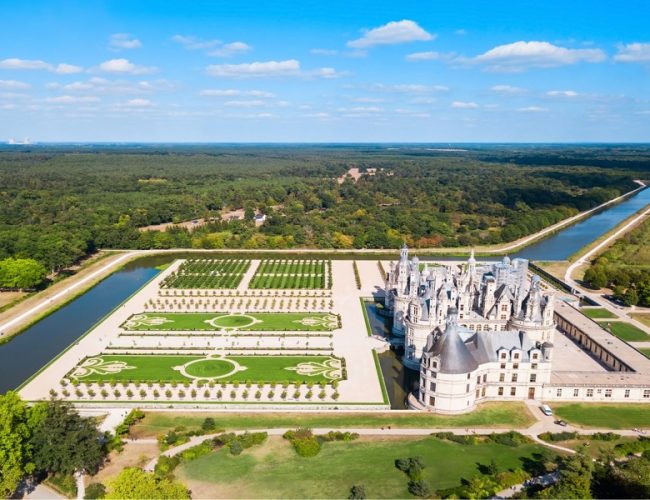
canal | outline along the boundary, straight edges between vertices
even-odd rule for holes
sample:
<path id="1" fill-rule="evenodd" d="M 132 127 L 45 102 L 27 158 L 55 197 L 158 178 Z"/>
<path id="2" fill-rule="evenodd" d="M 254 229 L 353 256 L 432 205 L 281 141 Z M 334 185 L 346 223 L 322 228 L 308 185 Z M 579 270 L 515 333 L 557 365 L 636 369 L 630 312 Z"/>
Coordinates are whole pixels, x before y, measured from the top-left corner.
<path id="1" fill-rule="evenodd" d="M 174 259 L 190 256 L 197 258 L 203 255 L 178 252 L 178 254 L 167 254 L 143 258 L 128 264 L 81 296 L 27 329 L 8 342 L 0 344 L 0 393 L 16 388 L 43 366 L 86 332 L 97 322 L 141 287 L 159 272 L 157 267 Z M 650 189 L 644 189 L 622 202 L 596 213 L 588 218 L 518 252 L 514 256 L 537 260 L 564 260 L 650 203 Z M 387 383 L 392 404 L 396 408 L 401 406 L 408 390 L 416 381 L 416 375 L 404 369 L 399 360 L 399 353 L 388 351 L 380 355 L 380 361 Z"/>

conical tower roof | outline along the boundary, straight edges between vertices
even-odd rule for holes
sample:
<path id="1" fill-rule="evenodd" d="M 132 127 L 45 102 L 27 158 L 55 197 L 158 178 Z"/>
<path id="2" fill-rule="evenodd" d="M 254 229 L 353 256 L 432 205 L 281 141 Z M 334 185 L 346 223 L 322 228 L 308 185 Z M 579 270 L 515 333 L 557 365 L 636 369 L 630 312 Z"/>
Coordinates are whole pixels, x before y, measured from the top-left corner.
<path id="1" fill-rule="evenodd" d="M 457 317 L 457 312 L 456 308 L 449 308 L 446 328 L 443 334 L 434 345 L 431 351 L 433 356 L 439 356 L 440 360 L 440 368 L 438 372 L 452 374 L 470 373 L 478 368 L 478 363 L 469 351 L 458 332 Z"/>

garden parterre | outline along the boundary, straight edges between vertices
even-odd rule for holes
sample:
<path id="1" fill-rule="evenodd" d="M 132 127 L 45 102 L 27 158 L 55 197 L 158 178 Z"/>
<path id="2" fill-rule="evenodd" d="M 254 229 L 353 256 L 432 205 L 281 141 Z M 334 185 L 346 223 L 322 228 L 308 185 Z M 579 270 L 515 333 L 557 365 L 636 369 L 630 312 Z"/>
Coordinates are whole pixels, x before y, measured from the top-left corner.
<path id="1" fill-rule="evenodd" d="M 202 289 L 232 289 L 237 287 L 240 283 L 244 275 L 250 266 L 250 260 L 242 259 L 198 259 L 184 261 L 176 271 L 168 276 L 161 284 L 161 288 Z"/>
<path id="2" fill-rule="evenodd" d="M 269 259 L 261 262 L 252 279 L 249 287 L 253 289 L 325 289 L 331 287 L 331 261 L 323 260 L 279 260 Z"/>

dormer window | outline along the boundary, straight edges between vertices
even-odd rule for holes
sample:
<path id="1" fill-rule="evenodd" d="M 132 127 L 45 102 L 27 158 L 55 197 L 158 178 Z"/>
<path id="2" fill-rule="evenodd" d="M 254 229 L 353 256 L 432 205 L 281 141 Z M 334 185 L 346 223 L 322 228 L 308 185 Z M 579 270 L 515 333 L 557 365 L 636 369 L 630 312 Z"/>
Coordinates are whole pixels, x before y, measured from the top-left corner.
<path id="1" fill-rule="evenodd" d="M 507 353 L 505 352 L 501 352 L 500 355 L 500 359 L 506 359 L 507 357 Z"/>

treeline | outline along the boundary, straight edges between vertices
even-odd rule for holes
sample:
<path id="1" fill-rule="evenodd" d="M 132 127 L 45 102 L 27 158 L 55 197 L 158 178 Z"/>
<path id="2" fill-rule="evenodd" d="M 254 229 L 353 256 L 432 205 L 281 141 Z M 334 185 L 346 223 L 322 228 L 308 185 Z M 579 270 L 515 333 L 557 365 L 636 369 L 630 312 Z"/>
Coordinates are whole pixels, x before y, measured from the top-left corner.
<path id="1" fill-rule="evenodd" d="M 632 179 L 644 176 L 640 170 L 585 166 L 533 166 L 481 160 L 480 155 L 507 155 L 507 150 L 446 154 L 410 149 L 392 151 L 380 146 L 336 147 L 184 147 L 114 148 L 31 148 L 12 153 L 0 148 L 0 259 L 9 257 L 34 258 L 50 272 L 66 267 L 98 248 L 290 248 L 294 247 L 341 248 L 397 248 L 404 240 L 414 247 L 449 247 L 501 243 L 525 236 L 636 187 Z M 213 221 L 193 231 L 175 229 L 165 232 L 142 232 L 137 229 L 148 225 L 200 218 Z M 351 167 L 377 168 L 376 175 L 363 175 L 358 182 L 335 180 Z M 221 222 L 221 209 L 246 209 L 246 221 Z M 256 209 L 268 215 L 266 223 L 257 228 L 251 219 Z M 634 163 L 650 160 L 650 149 Z M 544 148 L 536 148 L 536 156 L 545 154 Z"/>
<path id="2" fill-rule="evenodd" d="M 650 307 L 650 220 L 646 219 L 642 224 L 620 238 L 605 252 L 597 258 L 585 272 L 584 281 L 591 287 L 595 289 L 606 287 L 612 288 L 614 297 L 629 306 L 636 305 Z"/>

